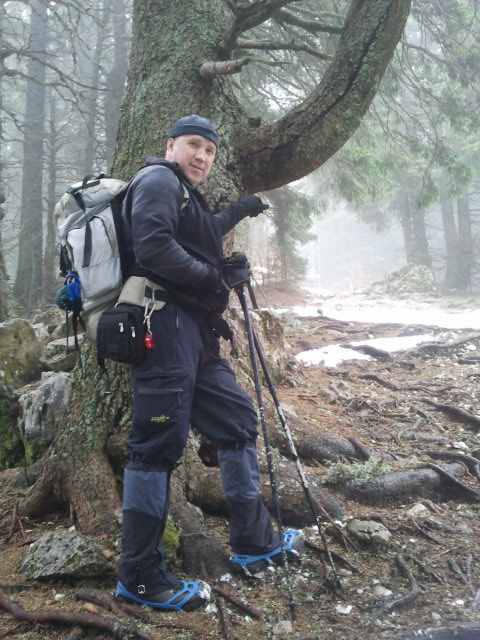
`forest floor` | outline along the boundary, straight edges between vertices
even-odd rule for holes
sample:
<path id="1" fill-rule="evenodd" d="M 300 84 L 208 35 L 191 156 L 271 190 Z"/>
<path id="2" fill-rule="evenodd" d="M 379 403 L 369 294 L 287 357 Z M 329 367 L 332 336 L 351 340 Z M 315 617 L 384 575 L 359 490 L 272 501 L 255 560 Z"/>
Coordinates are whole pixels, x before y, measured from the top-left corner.
<path id="1" fill-rule="evenodd" d="M 366 504 L 342 497 L 349 516 L 382 522 L 392 535 L 389 545 L 344 547 L 331 524 L 326 525 L 326 537 L 342 579 L 342 588 L 336 592 L 329 591 L 325 578 L 323 544 L 312 528 L 306 528 L 307 543 L 298 563 L 289 565 L 297 619 L 290 629 L 287 586 L 284 570 L 278 568 L 259 581 L 234 574 L 229 585 L 220 583 L 262 614 L 260 621 L 225 598 L 227 628 L 222 627 L 220 605 L 189 613 L 148 612 L 149 621 L 137 621 L 138 628 L 151 640 L 193 638 L 255 640 L 269 638 L 361 640 L 427 638 L 480 639 L 480 569 L 479 488 L 480 417 L 477 423 L 468 416 L 480 416 L 480 331 L 394 324 L 344 322 L 320 316 L 293 320 L 288 324 L 286 338 L 291 356 L 303 350 L 373 338 L 427 333 L 439 337 L 439 344 L 415 347 L 389 356 L 378 351 L 376 359 L 345 361 L 336 367 L 302 366 L 293 375 L 289 384 L 278 386 L 279 398 L 291 417 L 336 437 L 355 436 L 391 470 L 445 463 L 441 455 L 462 461 L 469 469 L 462 479 L 464 490 L 445 477 L 445 496 L 428 498 L 411 495 Z M 67 514 L 53 514 L 49 520 L 23 522 L 23 531 L 16 530 L 8 541 L 0 542 L 0 589 L 27 610 L 96 613 L 110 616 L 102 608 L 78 601 L 75 596 L 80 587 L 91 586 L 112 592 L 113 581 L 83 584 L 25 582 L 19 573 L 19 564 L 29 544 L 53 528 L 70 526 Z M 0 610 L 0 639 L 35 640 L 72 637 L 68 627 L 16 621 L 10 614 Z M 226 519 L 208 516 L 208 527 L 227 543 L 228 531 Z M 288 306 L 298 301 L 295 296 L 277 293 L 267 296 L 278 306 Z M 308 472 L 324 477 L 330 466 L 313 462 L 304 466 Z M 12 506 L 13 495 L 0 496 L 0 509 Z M 409 509 L 420 502 L 426 509 L 413 516 Z M 101 541 L 105 549 L 117 552 L 111 539 Z M 443 405 L 453 406 L 461 410 L 454 418 Z M 90 631 L 87 637 L 110 637 Z"/>

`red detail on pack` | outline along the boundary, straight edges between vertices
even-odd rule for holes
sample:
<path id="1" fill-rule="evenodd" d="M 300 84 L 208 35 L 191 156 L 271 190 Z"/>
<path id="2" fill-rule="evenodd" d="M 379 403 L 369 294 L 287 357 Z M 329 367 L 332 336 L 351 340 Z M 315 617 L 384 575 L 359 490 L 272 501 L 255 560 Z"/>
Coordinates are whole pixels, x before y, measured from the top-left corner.
<path id="1" fill-rule="evenodd" d="M 154 343 L 153 336 L 151 332 L 147 332 L 145 335 L 144 340 L 144 344 L 146 348 L 150 350 L 154 348 Z"/>

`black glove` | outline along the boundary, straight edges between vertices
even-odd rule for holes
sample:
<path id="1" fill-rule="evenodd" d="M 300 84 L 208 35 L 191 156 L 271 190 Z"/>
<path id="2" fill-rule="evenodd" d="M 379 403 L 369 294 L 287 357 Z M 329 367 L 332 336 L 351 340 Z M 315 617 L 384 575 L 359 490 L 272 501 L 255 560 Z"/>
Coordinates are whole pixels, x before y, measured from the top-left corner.
<path id="1" fill-rule="evenodd" d="M 270 207 L 269 202 L 263 202 L 258 196 L 252 195 L 239 199 L 238 204 L 242 206 L 247 214 L 251 217 L 255 217 Z"/>
<path id="2" fill-rule="evenodd" d="M 215 289 L 202 292 L 199 294 L 199 298 L 212 310 L 217 314 L 222 314 L 226 309 L 228 305 L 230 290 L 219 273 L 219 280 Z"/>
<path id="3" fill-rule="evenodd" d="M 232 289 L 241 284 L 246 283 L 250 280 L 251 273 L 250 270 L 250 265 L 245 254 L 239 253 L 234 253 L 223 261 L 221 268 L 222 279 L 229 289 Z"/>

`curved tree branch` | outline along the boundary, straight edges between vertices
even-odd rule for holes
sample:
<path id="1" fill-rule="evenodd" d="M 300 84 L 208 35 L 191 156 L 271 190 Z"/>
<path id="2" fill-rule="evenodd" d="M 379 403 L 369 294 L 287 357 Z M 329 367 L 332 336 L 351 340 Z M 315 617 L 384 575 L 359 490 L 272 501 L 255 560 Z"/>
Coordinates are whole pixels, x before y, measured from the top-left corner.
<path id="1" fill-rule="evenodd" d="M 320 83 L 308 98 L 278 121 L 257 130 L 254 136 L 247 138 L 244 148 L 239 150 L 239 160 L 245 183 L 252 185 L 258 191 L 269 190 L 307 175 L 322 164 L 345 143 L 356 129 L 371 103 L 379 82 L 391 58 L 402 33 L 410 8 L 411 0 L 372 0 L 365 2 L 353 0 L 334 58 Z"/>

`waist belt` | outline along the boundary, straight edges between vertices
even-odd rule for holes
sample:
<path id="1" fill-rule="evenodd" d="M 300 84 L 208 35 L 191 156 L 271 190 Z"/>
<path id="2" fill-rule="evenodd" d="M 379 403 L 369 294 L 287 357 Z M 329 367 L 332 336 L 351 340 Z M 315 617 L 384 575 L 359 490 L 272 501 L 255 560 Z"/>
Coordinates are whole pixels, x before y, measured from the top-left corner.
<path id="1" fill-rule="evenodd" d="M 117 304 L 125 303 L 145 307 L 148 305 L 151 310 L 159 310 L 163 308 L 168 300 L 168 293 L 164 288 L 145 277 L 137 276 L 131 276 L 126 281 L 120 293 Z"/>

